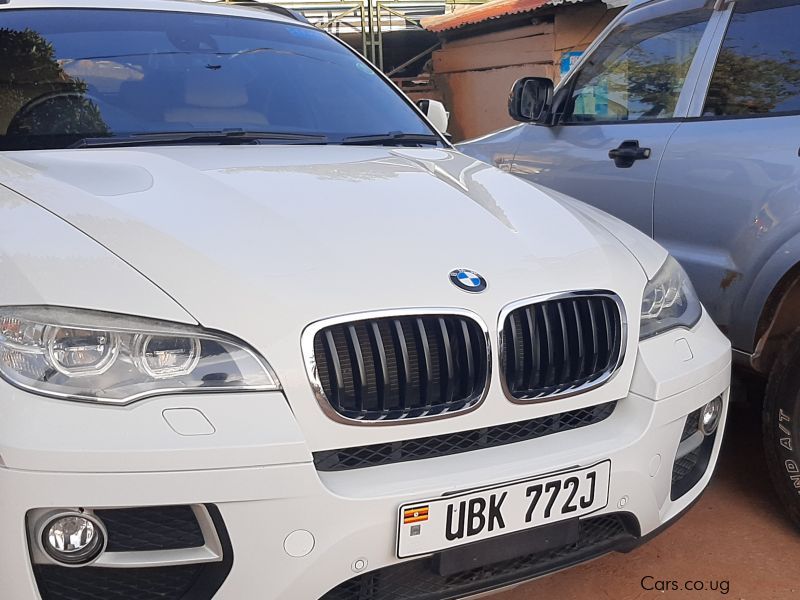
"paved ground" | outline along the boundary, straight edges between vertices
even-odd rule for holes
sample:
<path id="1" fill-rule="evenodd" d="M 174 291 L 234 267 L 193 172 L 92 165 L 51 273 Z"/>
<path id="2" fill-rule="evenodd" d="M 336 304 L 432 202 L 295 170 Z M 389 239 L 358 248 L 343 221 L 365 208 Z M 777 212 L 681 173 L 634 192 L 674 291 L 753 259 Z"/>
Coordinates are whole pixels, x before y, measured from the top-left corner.
<path id="1" fill-rule="evenodd" d="M 614 554 L 494 596 L 491 600 L 531 600 L 535 599 L 576 600 L 685 600 L 704 600 L 710 598 L 730 598 L 738 600 L 800 600 L 800 535 L 783 516 L 773 496 L 763 464 L 758 412 L 746 405 L 733 407 L 720 464 L 715 478 L 703 497 L 683 519 L 648 544 L 629 554 Z M 681 589 L 687 580 L 702 582 L 717 589 L 665 591 L 643 589 L 643 577 L 645 587 L 655 587 L 655 580 L 674 580 Z"/>

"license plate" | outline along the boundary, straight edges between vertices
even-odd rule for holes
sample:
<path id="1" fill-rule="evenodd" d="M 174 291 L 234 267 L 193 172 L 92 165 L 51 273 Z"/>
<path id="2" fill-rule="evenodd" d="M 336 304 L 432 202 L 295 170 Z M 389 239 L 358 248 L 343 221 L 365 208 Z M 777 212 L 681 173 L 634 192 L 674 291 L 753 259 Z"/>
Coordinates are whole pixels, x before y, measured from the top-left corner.
<path id="1" fill-rule="evenodd" d="M 607 506 L 611 467 L 610 460 L 593 466 L 462 493 L 430 500 L 404 504 L 399 508 L 397 557 L 404 558 L 426 554 L 469 543 L 589 514 Z"/>

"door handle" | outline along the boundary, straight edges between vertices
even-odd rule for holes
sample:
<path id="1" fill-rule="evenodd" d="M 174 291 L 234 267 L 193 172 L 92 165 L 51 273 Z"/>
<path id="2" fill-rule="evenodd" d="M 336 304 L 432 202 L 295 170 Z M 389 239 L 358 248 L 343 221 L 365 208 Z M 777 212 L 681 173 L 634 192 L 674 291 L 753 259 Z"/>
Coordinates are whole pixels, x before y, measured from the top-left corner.
<path id="1" fill-rule="evenodd" d="M 609 158 L 614 160 L 616 168 L 628 168 L 632 167 L 635 161 L 649 159 L 651 155 L 651 148 L 640 148 L 638 140 L 627 140 L 622 142 L 618 148 L 610 150 L 608 154 Z"/>

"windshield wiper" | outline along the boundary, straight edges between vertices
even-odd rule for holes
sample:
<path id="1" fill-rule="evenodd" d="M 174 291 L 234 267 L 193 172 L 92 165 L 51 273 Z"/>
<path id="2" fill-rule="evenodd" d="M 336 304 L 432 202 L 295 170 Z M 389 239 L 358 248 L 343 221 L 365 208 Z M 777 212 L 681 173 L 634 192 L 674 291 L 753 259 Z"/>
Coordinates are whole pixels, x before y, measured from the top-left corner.
<path id="1" fill-rule="evenodd" d="M 341 144 L 346 145 L 438 145 L 442 143 L 441 137 L 434 134 L 418 134 L 399 132 L 390 132 L 384 134 L 349 136 L 342 139 Z"/>
<path id="2" fill-rule="evenodd" d="M 327 137 L 323 135 L 281 132 L 249 132 L 238 129 L 229 130 L 200 132 L 172 132 L 145 134 L 137 134 L 126 136 L 92 137 L 82 138 L 68 147 L 73 148 L 112 147 L 187 144 L 210 143 L 225 145 L 282 143 L 299 144 L 327 144 Z"/>

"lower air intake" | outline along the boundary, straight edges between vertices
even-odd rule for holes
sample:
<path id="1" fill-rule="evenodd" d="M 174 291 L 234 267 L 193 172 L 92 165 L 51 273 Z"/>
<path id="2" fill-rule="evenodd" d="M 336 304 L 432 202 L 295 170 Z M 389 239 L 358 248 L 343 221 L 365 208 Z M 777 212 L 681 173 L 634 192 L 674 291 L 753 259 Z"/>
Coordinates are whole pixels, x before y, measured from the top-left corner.
<path id="1" fill-rule="evenodd" d="M 41 600 L 212 600 L 231 570 L 233 562 L 233 549 L 219 510 L 213 505 L 204 505 L 220 540 L 223 557 L 221 561 L 209 563 L 127 568 L 89 566 L 76 568 L 52 564 L 36 564 L 32 565 Z M 102 519 L 108 529 L 108 552 L 140 552 L 177 550 L 202 546 L 204 542 L 203 534 L 191 506 L 185 505 L 95 510 L 95 515 Z M 0 597 L 5 598 L 0 589 Z"/>
<path id="2" fill-rule="evenodd" d="M 527 441 L 600 423 L 611 416 L 616 406 L 616 401 L 604 404 L 546 416 L 534 419 L 442 435 L 333 450 L 314 452 L 313 457 L 317 471 L 341 471 L 451 455 Z"/>
<path id="3" fill-rule="evenodd" d="M 602 555 L 616 549 L 627 550 L 639 538 L 639 524 L 630 513 L 618 513 L 580 520 L 580 536 L 577 542 L 554 550 L 519 557 L 447 576 L 439 575 L 435 568 L 435 556 L 410 561 L 376 570 L 353 578 L 341 584 L 324 595 L 321 600 L 453 600 L 489 591 L 546 574 Z"/>

